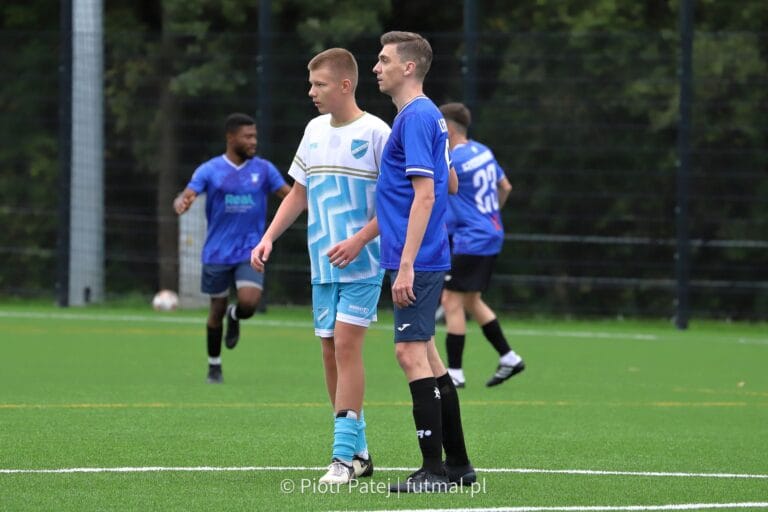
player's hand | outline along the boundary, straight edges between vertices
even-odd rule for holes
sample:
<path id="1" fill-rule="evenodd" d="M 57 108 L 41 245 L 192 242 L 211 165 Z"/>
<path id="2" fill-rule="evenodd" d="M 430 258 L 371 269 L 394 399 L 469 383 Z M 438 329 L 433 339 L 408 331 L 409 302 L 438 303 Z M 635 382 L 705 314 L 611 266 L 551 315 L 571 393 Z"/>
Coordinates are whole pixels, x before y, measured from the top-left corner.
<path id="1" fill-rule="evenodd" d="M 416 298 L 413 290 L 414 274 L 413 267 L 405 267 L 401 266 L 396 277 L 395 281 L 392 286 L 392 299 L 394 304 L 401 309 L 412 305 Z"/>
<path id="2" fill-rule="evenodd" d="M 331 264 L 341 269 L 345 268 L 348 265 L 357 257 L 362 249 L 363 244 L 359 243 L 356 237 L 354 236 L 340 242 L 331 248 L 327 253 L 327 255 Z"/>
<path id="3" fill-rule="evenodd" d="M 183 214 L 189 207 L 191 203 L 191 199 L 186 197 L 182 195 L 180 195 L 174 200 L 173 205 L 174 209 L 177 214 Z"/>
<path id="4" fill-rule="evenodd" d="M 265 265 L 272 251 L 272 245 L 271 241 L 262 239 L 262 241 L 251 251 L 251 266 L 257 271 L 263 273 L 265 269 Z"/>

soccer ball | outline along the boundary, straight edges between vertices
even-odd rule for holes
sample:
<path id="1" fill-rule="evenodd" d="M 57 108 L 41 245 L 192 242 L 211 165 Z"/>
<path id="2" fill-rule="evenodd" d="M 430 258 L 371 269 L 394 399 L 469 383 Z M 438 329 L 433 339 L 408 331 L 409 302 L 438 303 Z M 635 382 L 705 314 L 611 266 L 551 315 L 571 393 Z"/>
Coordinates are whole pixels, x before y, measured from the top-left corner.
<path id="1" fill-rule="evenodd" d="M 178 295 L 172 290 L 165 289 L 160 291 L 153 297 L 152 304 L 153 309 L 157 311 L 170 311 L 178 309 L 179 300 Z"/>

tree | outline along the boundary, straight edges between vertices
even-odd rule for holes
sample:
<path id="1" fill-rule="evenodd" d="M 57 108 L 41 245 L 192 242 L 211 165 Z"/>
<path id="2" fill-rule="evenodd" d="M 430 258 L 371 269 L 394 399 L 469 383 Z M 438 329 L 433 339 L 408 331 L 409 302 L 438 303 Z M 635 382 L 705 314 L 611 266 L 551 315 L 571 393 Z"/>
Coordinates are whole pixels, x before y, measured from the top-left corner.
<path id="1" fill-rule="evenodd" d="M 13 293 L 28 294 L 50 289 L 55 266 L 58 153 L 57 115 L 58 107 L 57 85 L 58 11 L 43 0 L 19 1 L 4 1 L 0 7 L 0 60 L 3 64 L 0 88 L 0 160 L 0 223 L 4 228 L 0 246 L 0 290 Z"/>
<path id="2" fill-rule="evenodd" d="M 109 58 L 107 100 L 113 119 L 112 125 L 115 136 L 129 138 L 137 173 L 154 176 L 157 181 L 155 200 L 159 270 L 158 283 L 161 288 L 174 288 L 177 281 L 177 223 L 169 205 L 180 186 L 189 177 L 187 172 L 181 177 L 179 156 L 193 154 L 207 158 L 202 151 L 185 152 L 186 137 L 203 137 L 217 142 L 220 149 L 223 137 L 216 123 L 226 112 L 220 105 L 235 105 L 229 110 L 255 110 L 254 90 L 256 42 L 255 30 L 258 13 L 254 3 L 241 0 L 214 2 L 203 0 L 166 0 L 158 6 L 150 2 L 138 5 L 132 2 L 110 3 L 107 13 Z M 274 2 L 276 12 L 288 17 L 292 25 L 298 19 L 297 30 L 309 51 L 314 52 L 329 45 L 343 43 L 379 26 L 378 18 L 386 12 L 388 4 L 382 1 L 312 2 L 306 0 Z M 210 119 L 211 129 L 194 128 L 197 119 Z"/>

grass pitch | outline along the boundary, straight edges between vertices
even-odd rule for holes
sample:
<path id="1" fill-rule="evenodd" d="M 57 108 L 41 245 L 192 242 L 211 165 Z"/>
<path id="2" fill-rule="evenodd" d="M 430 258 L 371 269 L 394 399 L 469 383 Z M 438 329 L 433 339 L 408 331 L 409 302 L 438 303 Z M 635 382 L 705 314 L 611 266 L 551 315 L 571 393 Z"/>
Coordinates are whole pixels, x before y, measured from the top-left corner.
<path id="1" fill-rule="evenodd" d="M 313 336 L 309 308 L 274 308 L 243 323 L 241 341 L 235 350 L 223 352 L 224 385 L 206 385 L 205 311 L 155 313 L 148 309 L 62 309 L 6 303 L 0 309 L 0 510 L 467 510 L 575 510 L 768 509 L 768 330 L 766 326 L 699 322 L 683 333 L 662 322 L 607 321 L 595 322 L 501 319 L 510 344 L 526 361 L 527 370 L 496 389 L 483 386 L 496 366 L 496 355 L 475 325 L 470 324 L 465 355 L 466 388 L 460 394 L 467 444 L 480 478 L 478 487 L 444 495 L 387 495 L 386 485 L 406 476 L 420 461 L 412 423 L 408 387 L 394 358 L 390 316 L 385 310 L 366 340 L 366 415 L 370 448 L 377 468 L 374 477 L 340 489 L 318 487 L 316 482 L 328 463 L 332 438 L 332 414 L 325 391 L 318 341 Z M 443 347 L 444 331 L 438 331 L 438 346 Z"/>

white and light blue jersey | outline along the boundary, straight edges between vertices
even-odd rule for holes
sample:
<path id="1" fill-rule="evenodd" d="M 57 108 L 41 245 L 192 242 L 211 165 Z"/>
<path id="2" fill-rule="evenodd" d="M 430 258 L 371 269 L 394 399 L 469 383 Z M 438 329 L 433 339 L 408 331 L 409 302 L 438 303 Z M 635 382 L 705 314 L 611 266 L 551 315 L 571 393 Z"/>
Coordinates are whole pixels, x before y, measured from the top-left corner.
<path id="1" fill-rule="evenodd" d="M 498 254 L 502 248 L 504 232 L 499 210 L 497 183 L 505 178 L 504 172 L 487 146 L 470 139 L 467 143 L 455 146 L 451 153 L 452 164 L 457 174 L 459 182 L 458 193 L 449 197 L 449 203 L 455 219 L 455 226 L 453 232 L 453 254 L 459 254 L 485 256 Z"/>
<path id="2" fill-rule="evenodd" d="M 381 264 L 385 269 L 398 270 L 405 241 L 411 206 L 414 199 L 414 190 L 410 179 L 415 176 L 423 176 L 434 180 L 434 192 L 435 200 L 422 243 L 414 263 L 414 271 L 441 271 L 450 269 L 450 253 L 446 223 L 449 160 L 446 122 L 439 110 L 430 99 L 421 95 L 405 105 L 396 116 L 392 129 L 392 133 L 384 149 L 379 184 L 376 190 L 376 205 L 381 241 Z"/>
<path id="3" fill-rule="evenodd" d="M 187 186 L 197 194 L 206 194 L 207 235 L 202 254 L 202 263 L 207 264 L 232 264 L 249 261 L 252 248 L 259 243 L 264 233 L 268 198 L 269 194 L 276 191 L 286 184 L 282 176 L 272 163 L 259 157 L 249 159 L 239 166 L 231 162 L 224 154 L 204 163 L 197 168 Z"/>
<path id="4" fill-rule="evenodd" d="M 318 116 L 308 123 L 289 172 L 296 182 L 306 187 L 307 192 L 308 214 L 307 240 L 311 266 L 311 284 L 356 282 L 381 284 L 383 272 L 380 266 L 380 246 L 378 237 L 366 244 L 357 258 L 343 269 L 331 265 L 327 253 L 333 246 L 355 234 L 375 216 L 375 194 L 383 149 L 390 132 L 389 126 L 376 116 L 365 113 L 359 119 L 342 126 L 331 126 L 331 114 Z"/>

